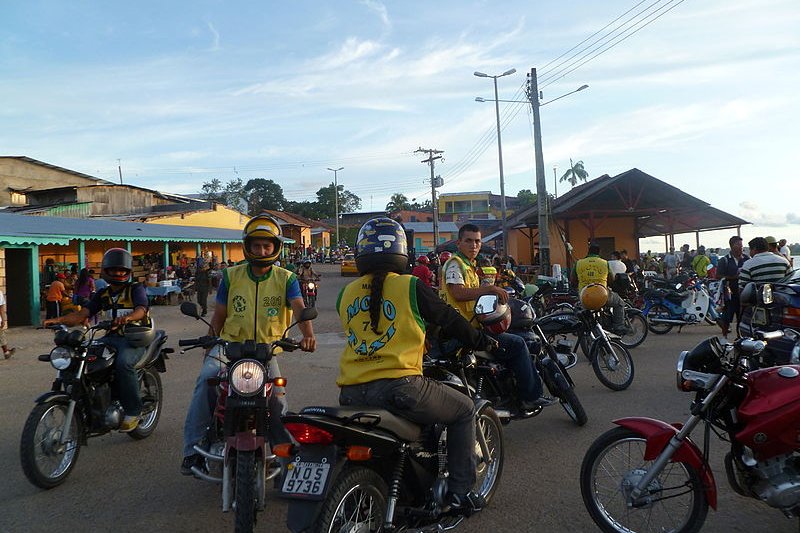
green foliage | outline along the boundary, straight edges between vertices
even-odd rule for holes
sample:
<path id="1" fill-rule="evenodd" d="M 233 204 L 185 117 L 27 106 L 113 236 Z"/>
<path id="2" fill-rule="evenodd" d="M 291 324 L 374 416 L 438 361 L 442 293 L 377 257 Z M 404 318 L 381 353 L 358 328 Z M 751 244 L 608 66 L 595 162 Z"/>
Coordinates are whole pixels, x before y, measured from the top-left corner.
<path id="1" fill-rule="evenodd" d="M 394 212 L 402 210 L 407 210 L 411 209 L 411 204 L 408 199 L 404 194 L 400 193 L 394 193 L 387 204 L 385 210 L 388 212 Z"/>
<path id="2" fill-rule="evenodd" d="M 537 194 L 532 192 L 530 189 L 523 189 L 518 192 L 517 197 L 520 203 L 520 210 L 527 207 L 537 205 Z"/>
<path id="3" fill-rule="evenodd" d="M 583 161 L 578 161 L 573 164 L 572 158 L 570 160 L 570 167 L 562 176 L 559 181 L 561 182 L 568 181 L 573 188 L 579 180 L 585 182 L 588 180 L 588 172 L 585 170 Z"/>

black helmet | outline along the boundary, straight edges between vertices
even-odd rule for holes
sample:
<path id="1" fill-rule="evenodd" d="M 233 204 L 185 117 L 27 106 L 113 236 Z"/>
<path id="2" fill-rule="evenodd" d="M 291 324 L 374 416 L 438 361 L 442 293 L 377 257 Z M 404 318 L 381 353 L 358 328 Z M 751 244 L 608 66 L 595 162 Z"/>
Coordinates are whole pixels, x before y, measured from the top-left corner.
<path id="1" fill-rule="evenodd" d="M 258 215 L 249 220 L 244 228 L 242 236 L 243 242 L 244 255 L 247 261 L 253 265 L 263 267 L 272 265 L 279 258 L 282 246 L 283 240 L 280 226 L 276 220 L 268 215 Z M 268 256 L 262 256 L 253 254 L 250 249 L 250 244 L 252 239 L 269 239 L 273 241 L 274 245 L 273 253 Z"/>
<path id="2" fill-rule="evenodd" d="M 405 232 L 401 224 L 387 217 L 379 217 L 368 220 L 360 229 L 357 238 L 355 249 L 356 266 L 361 275 L 381 270 L 399 273 L 403 273 L 407 267 L 408 261 L 407 244 Z"/>
<path id="3" fill-rule="evenodd" d="M 112 285 L 122 285 L 131 282 L 132 264 L 132 256 L 128 251 L 122 248 L 111 248 L 105 252 L 102 260 L 101 269 L 101 277 L 108 283 Z M 125 269 L 127 273 L 123 276 L 113 276 L 107 271 L 110 269 Z"/>
<path id="4" fill-rule="evenodd" d="M 535 314 L 531 305 L 524 301 L 516 298 L 509 298 L 509 304 L 511 308 L 511 329 L 524 329 L 529 328 L 533 325 L 535 318 Z"/>

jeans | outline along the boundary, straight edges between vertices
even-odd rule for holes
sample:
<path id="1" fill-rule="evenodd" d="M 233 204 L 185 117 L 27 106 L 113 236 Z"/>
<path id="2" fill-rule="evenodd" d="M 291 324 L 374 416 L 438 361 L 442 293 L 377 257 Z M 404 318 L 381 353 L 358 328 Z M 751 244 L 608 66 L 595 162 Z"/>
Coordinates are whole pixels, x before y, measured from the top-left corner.
<path id="1" fill-rule="evenodd" d="M 475 424 L 474 419 L 475 413 L 474 404 L 469 397 L 443 384 L 420 375 L 394 379 L 382 379 L 358 385 L 342 386 L 340 393 L 340 404 L 347 406 L 352 405 L 382 408 L 421 425 L 430 425 L 436 423 L 446 424 L 447 430 L 447 447 L 449 476 L 448 483 L 449 491 L 456 494 L 464 494 L 471 491 L 476 481 L 476 460 L 474 452 L 476 443 Z"/>
<path id="2" fill-rule="evenodd" d="M 625 321 L 624 302 L 620 296 L 612 290 L 608 290 L 608 299 L 606 307 L 611 309 L 612 313 L 612 330 L 618 330 L 625 327 Z"/>
<path id="3" fill-rule="evenodd" d="M 140 388 L 136 373 L 135 366 L 144 354 L 146 347 L 132 347 L 123 336 L 112 334 L 99 339 L 103 343 L 116 349 L 115 377 L 119 399 L 126 416 L 137 416 L 141 414 L 142 406 Z"/>
<path id="4" fill-rule="evenodd" d="M 184 432 L 183 456 L 186 457 L 197 453 L 193 447 L 204 439 L 211 424 L 214 410 L 217 402 L 217 388 L 208 384 L 207 380 L 218 376 L 224 365 L 212 356 L 221 357 L 221 347 L 215 346 L 205 359 L 198 376 L 185 421 Z M 281 422 L 281 416 L 285 414 L 288 408 L 285 396 L 285 387 L 273 387 L 268 403 L 270 414 L 268 437 L 271 445 L 282 443 L 292 442 L 292 438 Z M 277 377 L 281 375 L 276 357 L 270 360 L 268 371 L 269 377 Z"/>

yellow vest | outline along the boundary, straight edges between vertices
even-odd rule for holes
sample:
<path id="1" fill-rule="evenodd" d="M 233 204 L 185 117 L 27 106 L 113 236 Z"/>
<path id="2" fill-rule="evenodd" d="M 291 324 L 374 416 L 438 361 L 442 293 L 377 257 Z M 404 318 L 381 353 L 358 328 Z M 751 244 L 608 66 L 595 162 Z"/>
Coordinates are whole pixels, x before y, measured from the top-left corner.
<path id="1" fill-rule="evenodd" d="M 480 285 L 480 280 L 474 266 L 464 257 L 459 253 L 452 256 L 445 264 L 442 269 L 442 278 L 440 281 L 440 295 L 447 303 L 453 307 L 477 329 L 478 323 L 473 322 L 475 300 L 463 301 L 459 301 L 452 297 L 446 283 L 446 272 L 452 261 L 458 265 L 465 280 L 464 288 L 478 288 Z"/>
<path id="2" fill-rule="evenodd" d="M 129 283 L 121 291 L 114 294 L 111 291 L 111 285 L 100 290 L 98 294 L 101 304 L 101 310 L 110 310 L 112 319 L 131 314 L 136 309 L 132 299 L 132 293 L 134 286 L 139 283 Z M 128 322 L 133 326 L 152 326 L 149 315 L 149 308 L 145 319 Z"/>
<path id="3" fill-rule="evenodd" d="M 592 255 L 578 261 L 576 265 L 576 271 L 579 283 L 578 288 L 579 292 L 584 287 L 589 284 L 598 283 L 607 287 L 608 272 L 609 273 L 607 261 L 598 256 Z"/>
<path id="4" fill-rule="evenodd" d="M 238 342 L 253 339 L 257 342 L 269 342 L 279 339 L 291 321 L 292 313 L 290 304 L 286 299 L 287 288 L 295 275 L 284 268 L 274 266 L 261 278 L 255 278 L 249 270 L 249 265 L 246 263 L 224 269 L 224 278 L 228 289 L 227 308 L 227 316 L 220 335 L 225 340 Z"/>
<path id="5" fill-rule="evenodd" d="M 346 343 L 340 361 L 340 373 L 336 384 L 342 386 L 369 382 L 379 379 L 390 379 L 422 374 L 422 357 L 424 348 L 425 328 L 416 301 L 416 277 L 391 273 L 385 279 L 382 292 L 383 302 L 377 335 L 371 328 L 369 310 L 370 292 L 372 275 L 365 275 L 352 282 L 342 289 L 337 302 L 337 308 L 346 337 Z"/>

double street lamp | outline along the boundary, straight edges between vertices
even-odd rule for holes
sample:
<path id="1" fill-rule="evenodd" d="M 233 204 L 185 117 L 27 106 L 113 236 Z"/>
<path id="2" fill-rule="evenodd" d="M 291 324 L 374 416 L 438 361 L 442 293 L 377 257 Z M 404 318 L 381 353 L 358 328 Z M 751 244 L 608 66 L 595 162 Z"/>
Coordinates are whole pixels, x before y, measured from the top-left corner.
<path id="1" fill-rule="evenodd" d="M 341 167 L 334 169 L 328 167 L 327 170 L 334 172 L 334 191 L 335 213 L 335 229 L 336 249 L 338 249 L 339 243 L 339 225 L 338 202 L 338 172 L 344 169 Z"/>
<path id="2" fill-rule="evenodd" d="M 515 73 L 516 69 L 512 68 L 499 75 L 490 75 L 476 71 L 474 73 L 475 77 L 492 78 L 494 87 L 495 99 L 497 136 L 500 184 L 501 206 L 502 235 L 503 249 L 503 253 L 508 256 L 508 231 L 506 225 L 507 218 L 506 213 L 506 198 L 504 188 L 504 176 L 502 154 L 501 129 L 499 111 L 499 105 L 497 79 Z"/>

